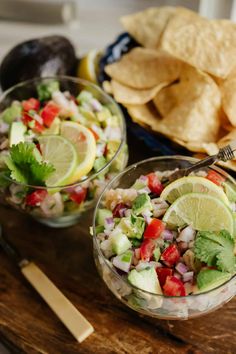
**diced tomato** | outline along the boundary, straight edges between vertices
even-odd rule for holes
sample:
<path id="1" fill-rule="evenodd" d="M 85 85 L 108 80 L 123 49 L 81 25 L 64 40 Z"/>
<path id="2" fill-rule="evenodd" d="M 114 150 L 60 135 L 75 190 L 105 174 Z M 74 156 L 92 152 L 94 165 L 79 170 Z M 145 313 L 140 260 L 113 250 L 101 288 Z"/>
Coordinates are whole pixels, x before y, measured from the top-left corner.
<path id="1" fill-rule="evenodd" d="M 164 188 L 164 187 L 160 181 L 158 177 L 155 173 L 151 173 L 147 175 L 148 179 L 148 186 L 152 193 L 154 193 L 158 195 L 159 196 Z"/>
<path id="2" fill-rule="evenodd" d="M 77 188 L 76 191 L 72 192 L 70 195 L 70 199 L 75 202 L 75 203 L 80 204 L 85 200 L 87 194 L 87 190 L 88 189 L 80 187 L 82 188 L 80 189 Z"/>
<path id="3" fill-rule="evenodd" d="M 156 239 L 159 237 L 160 237 L 161 233 L 164 231 L 165 227 L 164 223 L 161 220 L 153 218 L 151 222 L 148 225 L 145 230 L 144 234 L 144 238 L 147 239 L 147 238 Z"/>
<path id="4" fill-rule="evenodd" d="M 143 261 L 149 261 L 150 259 L 153 255 L 153 253 L 156 247 L 155 242 L 151 239 L 144 239 L 144 240 L 141 245 L 140 250 L 140 256 Z"/>
<path id="5" fill-rule="evenodd" d="M 162 287 L 163 287 L 166 281 L 167 276 L 172 276 L 173 274 L 173 269 L 168 268 L 164 267 L 157 267 L 156 270 L 156 274 L 157 272 L 159 282 L 161 286 Z"/>
<path id="6" fill-rule="evenodd" d="M 34 126 L 35 127 L 31 128 L 34 132 L 38 133 L 42 133 L 45 128 L 44 127 L 44 126 L 37 121 L 35 120 L 30 116 L 26 113 L 24 113 L 22 118 L 22 122 L 27 126 L 29 126 L 29 123 L 34 120 Z"/>
<path id="7" fill-rule="evenodd" d="M 223 185 L 222 184 L 226 179 L 226 178 L 222 176 L 218 173 L 212 170 L 210 170 L 207 175 L 206 178 L 214 183 L 219 186 Z"/>
<path id="8" fill-rule="evenodd" d="M 40 189 L 39 189 L 26 196 L 26 204 L 30 206 L 36 206 L 40 204 L 45 198 L 47 195 L 48 194 L 46 190 Z"/>
<path id="9" fill-rule="evenodd" d="M 163 260 L 166 265 L 170 267 L 174 266 L 179 260 L 180 258 L 180 253 L 176 245 L 174 244 L 172 244 L 166 248 L 163 252 L 161 256 L 161 260 Z"/>
<path id="10" fill-rule="evenodd" d="M 29 112 L 27 111 L 33 110 L 38 111 L 40 107 L 40 101 L 34 98 L 30 98 L 30 99 L 23 101 L 22 104 L 24 111 Z"/>
<path id="11" fill-rule="evenodd" d="M 93 129 L 89 128 L 89 129 L 92 133 L 96 141 L 100 140 L 99 139 L 99 136 Z"/>
<path id="12" fill-rule="evenodd" d="M 29 123 L 30 122 L 34 119 L 31 117 L 26 113 L 24 113 L 22 119 L 22 121 L 27 127 Z"/>
<path id="13" fill-rule="evenodd" d="M 122 214 L 122 210 L 126 209 L 127 207 L 127 205 L 123 203 L 118 203 L 120 204 L 117 204 L 115 208 L 113 210 L 113 217 L 115 217 L 119 218 L 123 216 Z"/>
<path id="14" fill-rule="evenodd" d="M 41 116 L 44 122 L 44 125 L 48 127 L 50 127 L 54 120 L 58 114 L 60 110 L 59 106 L 52 102 L 50 102 L 46 104 L 41 113 Z"/>
<path id="15" fill-rule="evenodd" d="M 163 287 L 164 294 L 168 296 L 186 296 L 186 291 L 183 282 L 179 279 L 174 276 L 167 276 L 165 283 Z"/>

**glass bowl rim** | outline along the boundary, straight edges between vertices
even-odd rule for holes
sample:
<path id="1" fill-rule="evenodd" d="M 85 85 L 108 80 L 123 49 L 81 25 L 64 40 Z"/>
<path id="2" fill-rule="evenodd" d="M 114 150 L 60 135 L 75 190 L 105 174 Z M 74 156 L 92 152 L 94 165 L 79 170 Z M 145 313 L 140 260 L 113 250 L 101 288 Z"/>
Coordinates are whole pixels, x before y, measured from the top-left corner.
<path id="1" fill-rule="evenodd" d="M 226 285 L 234 279 L 236 279 L 236 274 L 233 274 L 231 278 L 214 288 L 207 291 L 189 295 L 183 296 L 169 296 L 162 294 L 156 294 L 139 288 L 129 283 L 128 280 L 119 275 L 115 268 L 110 265 L 108 260 L 103 254 L 99 245 L 96 235 L 96 218 L 98 207 L 106 192 L 115 181 L 119 179 L 131 170 L 143 164 L 148 163 L 153 161 L 168 160 L 174 159 L 175 160 L 183 160 L 191 162 L 196 162 L 200 160 L 196 158 L 182 155 L 171 155 L 167 156 L 163 156 L 153 157 L 146 159 L 140 161 L 131 165 L 127 166 L 124 171 L 121 172 L 110 181 L 103 190 L 102 193 L 97 201 L 93 216 L 93 243 L 99 255 L 102 259 L 107 268 L 123 283 L 136 291 L 139 291 L 145 294 L 150 296 L 154 296 L 158 298 L 172 299 L 181 299 L 196 298 L 199 296 L 207 295 L 222 287 Z M 226 177 L 229 180 L 236 185 L 235 179 L 222 169 L 213 165 L 208 167 L 215 170 Z"/>
<path id="2" fill-rule="evenodd" d="M 106 93 L 102 88 L 95 84 L 86 80 L 80 78 L 64 75 L 58 75 L 56 76 L 35 77 L 35 78 L 23 81 L 11 87 L 5 91 L 0 95 L 0 103 L 12 92 L 16 89 L 25 86 L 29 84 L 33 84 L 35 82 L 51 80 L 65 81 L 67 80 L 71 82 L 77 83 L 94 88 L 98 92 L 110 103 L 115 106 L 119 113 L 121 118 L 121 137 L 120 144 L 116 152 L 110 161 L 109 161 L 98 171 L 78 182 L 61 186 L 44 186 L 34 185 L 23 183 L 18 182 L 8 177 L 4 176 L 5 179 L 15 184 L 20 186 L 25 187 L 36 189 L 47 190 L 54 190 L 60 188 L 60 189 L 73 188 L 77 187 L 83 184 L 92 180 L 97 176 L 107 169 L 113 162 L 119 154 L 123 147 L 126 141 L 126 124 L 125 120 L 124 115 L 120 107 L 111 96 Z"/>

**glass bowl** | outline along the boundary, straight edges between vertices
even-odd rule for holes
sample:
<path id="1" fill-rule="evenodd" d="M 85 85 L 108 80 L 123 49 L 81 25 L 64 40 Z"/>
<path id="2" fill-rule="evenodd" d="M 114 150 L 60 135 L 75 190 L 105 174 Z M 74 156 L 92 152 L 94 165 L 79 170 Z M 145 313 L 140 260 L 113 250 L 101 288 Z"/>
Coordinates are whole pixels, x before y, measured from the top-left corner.
<path id="1" fill-rule="evenodd" d="M 93 235 L 94 257 L 97 268 L 100 275 L 108 287 L 117 298 L 126 305 L 136 311 L 142 314 L 161 319 L 175 320 L 176 319 L 180 320 L 194 318 L 208 313 L 220 307 L 231 299 L 236 293 L 236 275 L 226 282 L 214 289 L 207 292 L 185 296 L 166 296 L 153 294 L 133 286 L 123 277 L 119 274 L 109 261 L 104 256 L 100 248 L 96 233 L 96 218 L 98 209 L 104 207 L 104 198 L 106 193 L 109 189 L 120 188 L 129 188 L 140 175 L 145 175 L 156 170 L 160 171 L 173 170 L 177 168 L 185 168 L 197 161 L 197 159 L 183 156 L 165 156 L 161 157 L 156 157 L 145 160 L 126 168 L 126 170 L 113 179 L 106 187 L 99 199 L 94 213 L 93 228 Z M 217 167 L 204 168 L 205 171 L 211 169 L 215 170 L 222 175 L 229 181 L 236 185 L 235 180 L 223 170 Z"/>
<path id="2" fill-rule="evenodd" d="M 36 88 L 38 84 L 46 83 L 52 80 L 58 80 L 61 91 L 68 91 L 76 97 L 81 90 L 85 89 L 91 92 L 95 98 L 112 112 L 112 119 L 116 116 L 116 121 L 120 130 L 120 139 L 119 144 L 114 151 L 114 155 L 107 164 L 95 173 L 91 173 L 82 180 L 72 185 L 53 187 L 46 187 L 27 185 L 22 184 L 6 178 L 0 175 L 0 201 L 1 203 L 10 205 L 19 210 L 29 214 L 37 220 L 42 223 L 52 227 L 64 227 L 76 224 L 83 213 L 94 206 L 97 199 L 107 183 L 118 173 L 126 167 L 128 159 L 128 153 L 126 141 L 126 126 L 124 117 L 119 107 L 114 100 L 97 86 L 84 80 L 65 76 L 60 76 L 56 77 L 38 78 L 20 83 L 6 91 L 0 99 L 0 113 L 9 106 L 14 101 L 19 101 L 26 100 L 31 97 L 36 97 Z M 31 193 L 35 191 L 40 195 L 47 194 L 46 201 L 39 206 L 31 207 L 27 206 L 25 201 L 28 193 Z M 82 202 L 68 199 L 68 193 L 73 193 L 75 190 L 77 194 L 82 195 L 86 190 L 86 199 Z"/>

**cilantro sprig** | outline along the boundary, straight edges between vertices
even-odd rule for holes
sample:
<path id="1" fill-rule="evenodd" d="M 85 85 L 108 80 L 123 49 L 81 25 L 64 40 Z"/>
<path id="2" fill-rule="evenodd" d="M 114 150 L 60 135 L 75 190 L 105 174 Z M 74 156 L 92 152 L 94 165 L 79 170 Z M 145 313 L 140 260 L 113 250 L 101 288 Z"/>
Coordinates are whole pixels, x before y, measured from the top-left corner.
<path id="1" fill-rule="evenodd" d="M 34 143 L 24 142 L 12 146 L 10 150 L 10 156 L 5 158 L 5 162 L 7 166 L 10 171 L 10 177 L 14 180 L 18 182 L 33 185 L 38 185 L 43 186 L 48 177 L 55 171 L 55 169 L 52 164 L 48 163 L 42 161 L 42 157 L 40 153 L 36 147 Z"/>
<path id="2" fill-rule="evenodd" d="M 234 240 L 228 231 L 223 230 L 218 233 L 206 231 L 198 232 L 194 247 L 194 251 L 196 258 L 205 263 L 209 266 L 216 266 L 220 271 L 232 273 L 236 272 L 236 258 L 234 255 Z"/>

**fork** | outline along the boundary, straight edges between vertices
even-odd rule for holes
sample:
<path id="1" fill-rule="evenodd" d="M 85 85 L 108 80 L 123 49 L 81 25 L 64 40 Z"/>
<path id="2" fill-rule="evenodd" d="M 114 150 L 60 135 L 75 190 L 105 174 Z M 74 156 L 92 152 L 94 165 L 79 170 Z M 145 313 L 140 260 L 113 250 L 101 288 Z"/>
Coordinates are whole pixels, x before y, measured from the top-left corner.
<path id="1" fill-rule="evenodd" d="M 236 140 L 234 140 L 228 145 L 222 148 L 220 148 L 217 154 L 206 157 L 206 158 L 199 161 L 187 168 L 181 169 L 174 172 L 167 178 L 162 180 L 162 183 L 165 184 L 173 181 L 182 177 L 188 176 L 191 173 L 201 168 L 213 165 L 219 161 L 223 161 L 225 162 L 233 159 L 236 157 L 235 153 L 236 149 Z"/>

